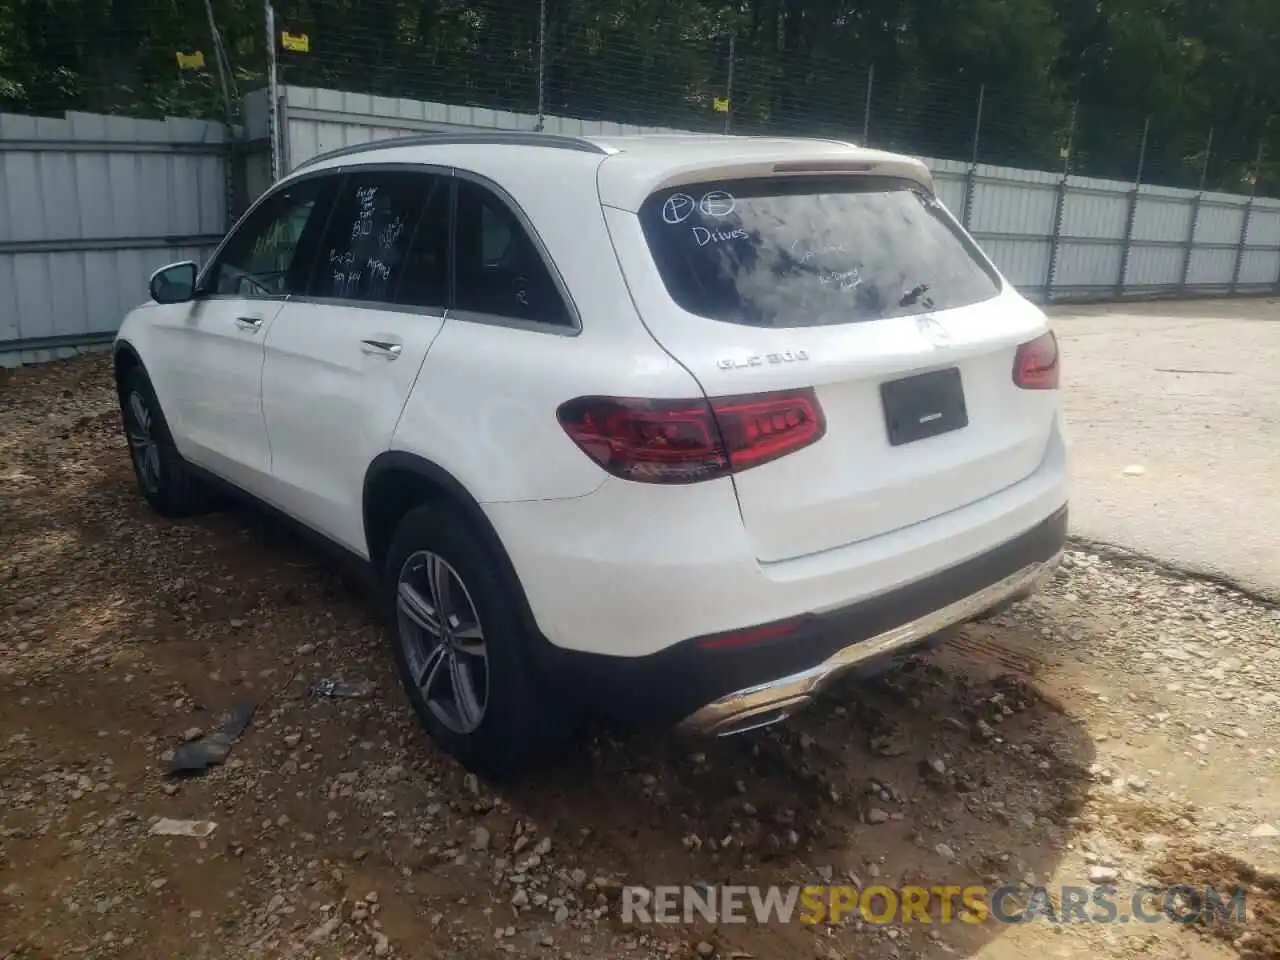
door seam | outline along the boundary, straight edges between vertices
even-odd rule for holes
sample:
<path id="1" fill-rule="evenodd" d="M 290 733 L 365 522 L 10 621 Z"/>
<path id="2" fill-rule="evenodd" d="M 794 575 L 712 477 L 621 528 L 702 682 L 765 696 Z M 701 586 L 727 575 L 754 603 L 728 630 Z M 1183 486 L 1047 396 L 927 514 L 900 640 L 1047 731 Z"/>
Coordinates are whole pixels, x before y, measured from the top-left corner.
<path id="1" fill-rule="evenodd" d="M 400 425 L 409 402 L 415 391 L 428 358 L 435 343 L 440 337 L 449 321 L 448 308 L 440 317 L 441 322 L 435 334 L 431 339 L 425 350 L 417 372 L 404 396 L 392 430 L 388 437 L 387 444 L 383 452 L 393 449 Z"/>
<path id="2" fill-rule="evenodd" d="M 259 414 L 261 419 L 268 448 L 268 477 L 274 477 L 274 450 L 268 421 L 265 414 L 265 365 L 268 340 L 278 318 L 290 303 L 290 299 L 287 295 L 265 326 L 260 343 L 261 354 L 259 367 L 257 391 Z"/>

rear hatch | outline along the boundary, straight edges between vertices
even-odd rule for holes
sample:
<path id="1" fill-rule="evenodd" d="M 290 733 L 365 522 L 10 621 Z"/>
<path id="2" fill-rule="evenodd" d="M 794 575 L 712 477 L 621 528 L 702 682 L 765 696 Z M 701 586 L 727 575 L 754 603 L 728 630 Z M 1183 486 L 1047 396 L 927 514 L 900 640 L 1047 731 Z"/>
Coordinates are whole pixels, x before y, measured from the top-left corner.
<path id="1" fill-rule="evenodd" d="M 610 232 L 642 319 L 661 346 L 689 370 L 710 398 L 812 389 L 826 427 L 818 441 L 732 475 L 744 524 L 759 561 L 780 561 L 866 540 L 923 521 L 990 496 L 1032 474 L 1042 459 L 1053 428 L 1057 391 L 1019 389 L 1013 375 L 1017 347 L 1046 332 L 1042 312 L 1009 290 L 956 222 L 920 183 L 866 175 L 726 178 L 721 171 L 717 179 L 664 188 L 648 197 L 637 213 L 606 207 Z"/>

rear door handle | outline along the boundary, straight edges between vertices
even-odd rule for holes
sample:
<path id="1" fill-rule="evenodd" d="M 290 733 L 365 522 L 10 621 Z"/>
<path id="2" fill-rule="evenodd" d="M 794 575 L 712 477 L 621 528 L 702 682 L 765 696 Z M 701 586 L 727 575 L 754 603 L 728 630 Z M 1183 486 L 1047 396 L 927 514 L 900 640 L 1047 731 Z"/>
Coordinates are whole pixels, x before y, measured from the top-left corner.
<path id="1" fill-rule="evenodd" d="M 361 341 L 361 348 L 363 353 L 385 357 L 390 360 L 399 356 L 402 350 L 402 344 L 394 342 L 382 340 L 367 339 Z"/>
<path id="2" fill-rule="evenodd" d="M 235 321 L 238 327 L 248 330 L 255 331 L 259 329 L 264 321 L 262 317 L 241 316 L 237 317 Z"/>

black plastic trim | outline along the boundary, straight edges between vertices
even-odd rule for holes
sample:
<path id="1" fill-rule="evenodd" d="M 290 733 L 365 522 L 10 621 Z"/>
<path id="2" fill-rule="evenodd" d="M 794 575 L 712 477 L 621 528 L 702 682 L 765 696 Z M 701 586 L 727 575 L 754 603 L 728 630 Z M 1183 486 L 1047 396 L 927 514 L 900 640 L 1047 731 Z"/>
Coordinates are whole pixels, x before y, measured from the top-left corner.
<path id="1" fill-rule="evenodd" d="M 135 347 L 127 340 L 118 336 L 114 336 L 112 343 L 112 353 L 113 359 L 117 356 L 123 353 L 130 354 L 137 363 L 141 366 L 142 362 L 139 354 Z"/>

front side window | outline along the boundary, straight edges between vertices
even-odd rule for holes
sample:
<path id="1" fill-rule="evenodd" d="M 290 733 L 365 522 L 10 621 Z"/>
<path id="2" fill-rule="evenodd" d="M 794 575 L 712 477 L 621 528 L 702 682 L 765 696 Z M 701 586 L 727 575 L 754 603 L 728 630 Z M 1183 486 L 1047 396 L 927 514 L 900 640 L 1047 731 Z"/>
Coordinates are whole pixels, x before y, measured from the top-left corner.
<path id="1" fill-rule="evenodd" d="M 648 198 L 639 213 L 642 229 L 670 297 L 686 311 L 720 321 L 763 327 L 795 327 L 841 324 L 960 307 L 988 299 L 1000 292 L 997 280 L 933 196 L 917 186 L 893 178 L 849 177 L 785 177 L 711 182 L 666 189 Z"/>
<path id="2" fill-rule="evenodd" d="M 347 175 L 320 248 L 320 255 L 309 291 L 314 296 L 386 304 L 400 303 L 442 308 L 447 301 L 448 273 L 449 178 L 426 172 L 363 170 L 357 168 Z"/>
<path id="3" fill-rule="evenodd" d="M 327 197 L 333 178 L 315 177 L 289 185 L 262 201 L 229 239 L 202 283 L 202 293 L 256 298 L 283 296 L 304 291 L 313 259 L 312 250 L 328 210 Z"/>
<path id="4" fill-rule="evenodd" d="M 537 247 L 520 221 L 503 200 L 482 185 L 460 178 L 457 185 L 456 232 L 456 308 L 461 311 L 508 319 L 569 327 L 573 321 L 564 299 Z"/>

